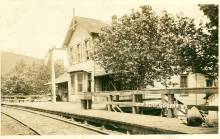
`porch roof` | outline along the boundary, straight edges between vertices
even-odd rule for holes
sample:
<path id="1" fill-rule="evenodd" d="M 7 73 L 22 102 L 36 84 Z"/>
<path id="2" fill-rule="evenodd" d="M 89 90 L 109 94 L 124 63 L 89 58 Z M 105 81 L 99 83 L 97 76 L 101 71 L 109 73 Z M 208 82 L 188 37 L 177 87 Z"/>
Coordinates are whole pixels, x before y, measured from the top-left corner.
<path id="1" fill-rule="evenodd" d="M 55 82 L 56 84 L 61 83 L 68 82 L 68 73 L 66 72 L 64 73 L 55 79 Z M 50 85 L 51 83 L 51 81 L 45 84 L 46 85 Z"/>
<path id="2" fill-rule="evenodd" d="M 81 71 L 92 72 L 92 70 L 94 67 L 93 66 L 93 62 L 91 61 L 86 61 L 84 62 L 78 63 L 71 66 L 68 70 L 68 72 L 76 72 Z"/>
<path id="3" fill-rule="evenodd" d="M 114 74 L 111 72 L 106 73 L 105 71 L 95 71 L 95 77 L 98 77 Z"/>

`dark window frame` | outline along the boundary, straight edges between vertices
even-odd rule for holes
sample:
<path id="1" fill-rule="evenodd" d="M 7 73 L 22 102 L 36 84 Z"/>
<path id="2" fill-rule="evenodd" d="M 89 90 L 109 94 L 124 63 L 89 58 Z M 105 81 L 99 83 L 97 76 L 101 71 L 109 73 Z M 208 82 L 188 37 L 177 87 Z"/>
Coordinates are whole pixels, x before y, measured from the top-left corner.
<path id="1" fill-rule="evenodd" d="M 180 75 L 180 88 L 188 88 L 188 75 L 187 75 L 183 74 L 185 75 Z M 180 94 L 180 96 L 189 96 L 189 94 L 187 93 L 183 93 L 185 94 Z"/>
<path id="2" fill-rule="evenodd" d="M 83 92 L 83 74 L 84 73 L 80 72 L 78 73 L 77 74 L 77 88 L 78 86 L 77 91 L 79 92 Z"/>
<path id="3" fill-rule="evenodd" d="M 206 79 L 206 87 L 213 87 L 214 81 L 211 79 Z"/>

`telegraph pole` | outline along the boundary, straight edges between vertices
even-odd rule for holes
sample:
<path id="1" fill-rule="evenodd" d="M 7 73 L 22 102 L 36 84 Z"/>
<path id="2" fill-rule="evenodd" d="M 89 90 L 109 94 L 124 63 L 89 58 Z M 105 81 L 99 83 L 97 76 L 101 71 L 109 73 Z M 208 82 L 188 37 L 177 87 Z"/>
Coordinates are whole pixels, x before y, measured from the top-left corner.
<path id="1" fill-rule="evenodd" d="M 46 59 L 45 62 L 45 64 L 48 64 L 49 61 L 51 63 L 49 63 L 51 67 L 51 72 L 50 70 L 51 74 L 51 79 L 52 93 L 51 91 L 52 99 L 51 97 L 52 101 L 52 102 L 56 102 L 56 89 L 55 74 L 55 62 L 56 58 L 55 57 L 55 52 L 53 51 L 58 50 L 63 50 L 67 51 L 66 50 L 65 48 L 57 48 L 53 46 L 48 52 L 45 59 Z"/>
<path id="2" fill-rule="evenodd" d="M 94 93 L 95 91 L 95 58 L 93 61 L 93 68 L 91 76 L 91 92 Z M 92 42 L 92 46 L 93 56 L 95 52 L 95 48 L 93 47 L 95 47 L 93 43 Z"/>
<path id="3" fill-rule="evenodd" d="M 53 47 L 50 52 L 51 60 L 51 78 L 52 92 L 52 102 L 56 102 L 56 92 L 55 77 L 55 73 L 54 58 L 54 47 Z"/>

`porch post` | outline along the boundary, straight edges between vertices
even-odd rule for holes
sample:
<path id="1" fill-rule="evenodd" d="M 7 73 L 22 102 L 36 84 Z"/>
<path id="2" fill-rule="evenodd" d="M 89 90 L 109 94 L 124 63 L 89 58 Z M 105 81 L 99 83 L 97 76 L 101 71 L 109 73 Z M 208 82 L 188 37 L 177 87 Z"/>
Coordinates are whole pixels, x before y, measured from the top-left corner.
<path id="1" fill-rule="evenodd" d="M 87 87 L 88 89 L 88 73 L 84 72 L 83 75 L 83 92 L 87 92 L 88 91 Z"/>
<path id="2" fill-rule="evenodd" d="M 94 73 L 94 69 L 91 74 L 91 92 L 95 92 L 95 86 Z"/>
<path id="3" fill-rule="evenodd" d="M 70 96 L 72 92 L 72 88 L 71 77 L 71 73 L 68 73 L 68 97 L 67 101 L 70 102 Z"/>
<path id="4" fill-rule="evenodd" d="M 73 73 L 75 74 L 74 77 L 74 89 L 75 87 L 74 91 L 74 95 L 77 95 L 78 93 L 77 94 L 78 90 L 78 78 L 77 80 L 78 73 Z"/>
<path id="5" fill-rule="evenodd" d="M 58 88 L 57 87 L 58 91 L 58 96 L 59 94 L 62 102 L 63 100 L 63 94 L 61 94 L 65 91 L 63 91 L 63 87 L 62 84 L 57 84 Z"/>

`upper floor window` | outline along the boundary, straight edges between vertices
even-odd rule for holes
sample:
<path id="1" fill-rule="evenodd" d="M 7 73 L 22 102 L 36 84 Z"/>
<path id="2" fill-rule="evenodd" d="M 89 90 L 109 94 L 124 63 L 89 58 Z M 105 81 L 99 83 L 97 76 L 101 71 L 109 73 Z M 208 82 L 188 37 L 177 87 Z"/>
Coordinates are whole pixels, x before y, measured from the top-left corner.
<path id="1" fill-rule="evenodd" d="M 89 40 L 86 40 L 85 43 L 85 50 L 86 60 L 89 60 L 90 58 L 90 54 L 89 56 L 90 50 L 90 44 Z"/>
<path id="2" fill-rule="evenodd" d="M 73 60 L 73 54 L 74 56 L 73 52 L 73 48 L 71 47 L 70 46 L 69 53 L 71 62 L 73 62 L 74 58 Z"/>
<path id="3" fill-rule="evenodd" d="M 79 43 L 77 46 L 77 59 L 79 63 L 81 60 L 81 47 Z"/>

